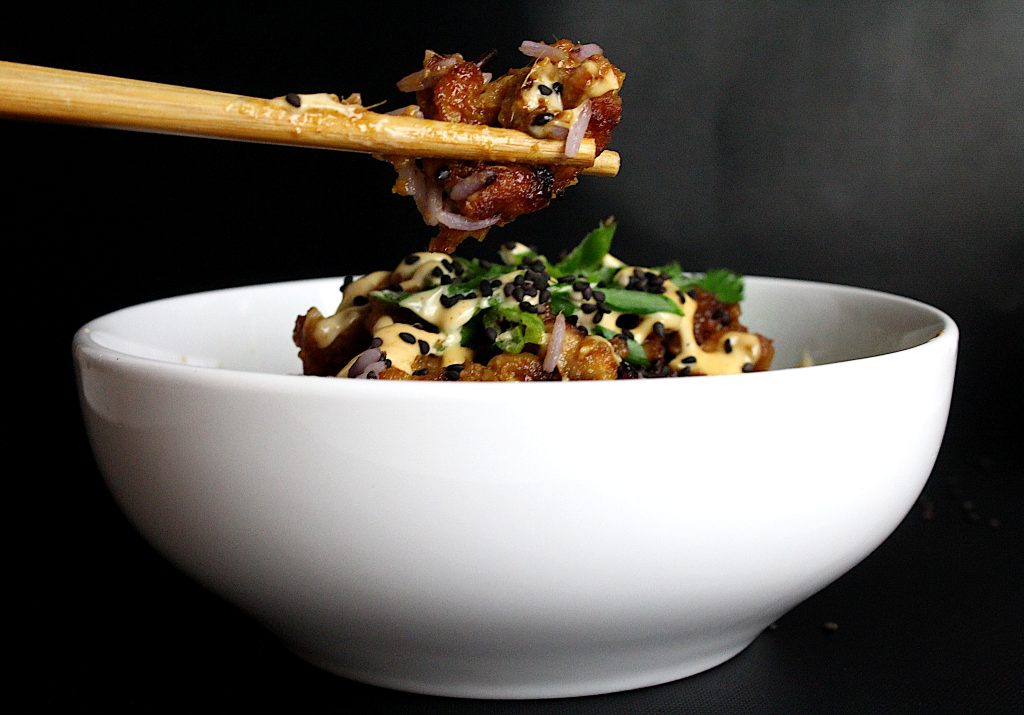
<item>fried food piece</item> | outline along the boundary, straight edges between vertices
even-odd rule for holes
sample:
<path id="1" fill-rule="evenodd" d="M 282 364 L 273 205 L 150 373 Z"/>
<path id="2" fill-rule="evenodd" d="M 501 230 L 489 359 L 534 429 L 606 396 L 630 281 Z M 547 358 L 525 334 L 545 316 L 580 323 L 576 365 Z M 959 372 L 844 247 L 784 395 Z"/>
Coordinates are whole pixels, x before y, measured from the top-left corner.
<path id="1" fill-rule="evenodd" d="M 566 156 L 574 156 L 583 137 L 593 138 L 598 154 L 607 146 L 621 117 L 621 101 L 618 92 L 626 75 L 604 57 L 602 48 L 592 44 L 580 45 L 564 38 L 550 45 L 525 41 L 520 49 L 535 60 L 532 65 L 510 71 L 493 81 L 482 67 L 494 54 L 469 62 L 459 54 L 445 55 L 427 51 L 422 70 L 399 81 L 399 89 L 416 92 L 418 112 L 427 119 L 517 129 L 539 139 L 566 140 Z M 426 223 L 440 229 L 430 245 L 432 251 L 451 253 L 466 237 L 482 239 L 493 225 L 506 225 L 519 216 L 542 209 L 576 181 L 579 168 L 448 160 L 390 159 L 399 175 L 393 189 L 397 194 L 413 196 Z"/>

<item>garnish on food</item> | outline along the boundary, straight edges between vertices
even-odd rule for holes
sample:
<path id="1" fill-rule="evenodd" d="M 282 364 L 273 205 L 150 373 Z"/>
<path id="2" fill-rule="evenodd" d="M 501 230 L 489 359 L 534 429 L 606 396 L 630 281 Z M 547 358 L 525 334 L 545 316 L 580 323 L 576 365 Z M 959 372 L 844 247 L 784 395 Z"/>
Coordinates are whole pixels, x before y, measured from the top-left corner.
<path id="1" fill-rule="evenodd" d="M 565 140 L 565 156 L 576 156 L 583 138 L 592 138 L 599 154 L 608 144 L 622 113 L 619 90 L 626 75 L 604 57 L 602 48 L 595 44 L 576 44 L 566 38 L 550 44 L 525 41 L 519 49 L 535 61 L 495 79 L 484 69 L 495 53 L 468 62 L 459 54 L 444 55 L 427 50 L 422 69 L 398 81 L 398 89 L 416 93 L 416 104 L 398 112 L 435 120 L 518 129 L 538 139 Z M 393 191 L 413 197 L 426 224 L 440 228 L 430 245 L 431 251 L 449 253 L 469 235 L 482 239 L 493 225 L 505 225 L 519 216 L 539 210 L 577 181 L 578 167 L 505 164 L 491 162 L 387 157 L 399 173 Z"/>
<path id="2" fill-rule="evenodd" d="M 297 318 L 293 335 L 306 374 L 354 378 L 468 381 L 536 381 L 625 379 L 726 374 L 768 370 L 774 353 L 771 339 L 749 331 L 739 322 L 743 277 L 725 270 L 686 274 L 677 264 L 648 268 L 625 265 L 608 251 L 617 225 L 610 219 L 596 228 L 560 261 L 551 261 L 523 244 L 509 243 L 500 248 L 500 262 L 455 257 L 439 252 L 410 253 L 393 271 L 379 271 L 344 283 L 341 303 L 334 315 L 324 316 L 315 307 Z"/>

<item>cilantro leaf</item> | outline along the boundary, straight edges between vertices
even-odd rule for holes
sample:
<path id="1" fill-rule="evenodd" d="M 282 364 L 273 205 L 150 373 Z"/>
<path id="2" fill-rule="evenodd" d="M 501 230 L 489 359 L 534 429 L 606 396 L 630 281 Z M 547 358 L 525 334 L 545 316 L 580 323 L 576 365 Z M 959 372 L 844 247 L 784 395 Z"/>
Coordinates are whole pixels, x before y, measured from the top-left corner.
<path id="1" fill-rule="evenodd" d="M 601 266 L 601 262 L 608 253 L 617 225 L 613 219 L 608 219 L 593 230 L 561 261 L 551 267 L 553 277 L 558 277 L 563 275 L 576 274 L 597 269 Z"/>

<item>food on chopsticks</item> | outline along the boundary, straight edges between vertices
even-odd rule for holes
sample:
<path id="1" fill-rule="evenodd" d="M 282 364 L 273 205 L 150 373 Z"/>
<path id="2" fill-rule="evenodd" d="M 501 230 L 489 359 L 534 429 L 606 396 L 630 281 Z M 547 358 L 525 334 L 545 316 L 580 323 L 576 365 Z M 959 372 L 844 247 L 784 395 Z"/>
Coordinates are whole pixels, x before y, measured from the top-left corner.
<path id="1" fill-rule="evenodd" d="M 594 140 L 597 155 L 606 148 L 622 113 L 619 93 L 625 74 L 605 58 L 601 47 L 595 44 L 577 44 L 565 38 L 551 44 L 527 41 L 519 47 L 534 62 L 495 79 L 483 69 L 495 53 L 468 62 L 459 54 L 444 55 L 427 50 L 422 69 L 404 78 L 397 84 L 400 90 L 416 93 L 416 104 L 395 113 L 461 124 L 494 126 L 518 130 L 537 140 L 563 140 L 566 159 L 576 156 L 585 137 Z M 399 194 L 413 197 L 425 222 L 440 229 L 430 244 L 431 251 L 449 253 L 469 235 L 481 240 L 492 226 L 507 224 L 522 214 L 538 211 L 578 180 L 579 166 L 530 164 L 400 157 L 387 157 L 399 174 L 393 190 Z"/>
<path id="2" fill-rule="evenodd" d="M 326 317 L 314 307 L 296 320 L 293 336 L 306 374 L 371 379 L 474 381 L 541 381 L 624 379 L 725 374 L 767 370 L 774 353 L 771 339 L 749 331 L 739 322 L 743 278 L 725 270 L 690 275 L 674 264 L 650 268 L 627 266 L 608 252 L 617 225 L 609 219 L 592 232 L 563 259 L 553 262 L 520 243 L 503 245 L 500 264 L 430 252 L 412 253 L 392 271 L 378 271 L 344 283 L 342 300 L 335 313 Z"/>

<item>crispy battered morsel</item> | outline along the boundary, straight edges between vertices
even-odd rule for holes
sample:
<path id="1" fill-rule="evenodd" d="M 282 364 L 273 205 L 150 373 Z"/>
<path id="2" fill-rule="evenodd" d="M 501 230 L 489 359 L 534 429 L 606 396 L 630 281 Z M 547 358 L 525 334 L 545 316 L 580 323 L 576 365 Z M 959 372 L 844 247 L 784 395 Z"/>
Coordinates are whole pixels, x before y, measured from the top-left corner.
<path id="1" fill-rule="evenodd" d="M 520 49 L 535 62 L 492 80 L 482 67 L 494 54 L 469 62 L 459 54 L 445 55 L 427 51 L 422 69 L 397 83 L 403 91 L 415 91 L 417 107 L 404 110 L 430 119 L 517 129 L 540 139 L 566 140 L 566 155 L 574 156 L 583 137 L 593 138 L 598 154 L 606 147 L 621 116 L 621 102 L 618 92 L 626 75 L 603 56 L 603 50 L 594 44 L 580 45 L 564 38 L 551 45 L 525 41 Z M 390 159 L 399 174 L 393 192 L 414 197 L 425 222 L 440 229 L 430 245 L 432 251 L 450 253 L 468 236 L 482 239 L 493 225 L 505 225 L 521 215 L 538 211 L 576 182 L 579 169 L 563 166 L 554 167 L 445 160 Z"/>

